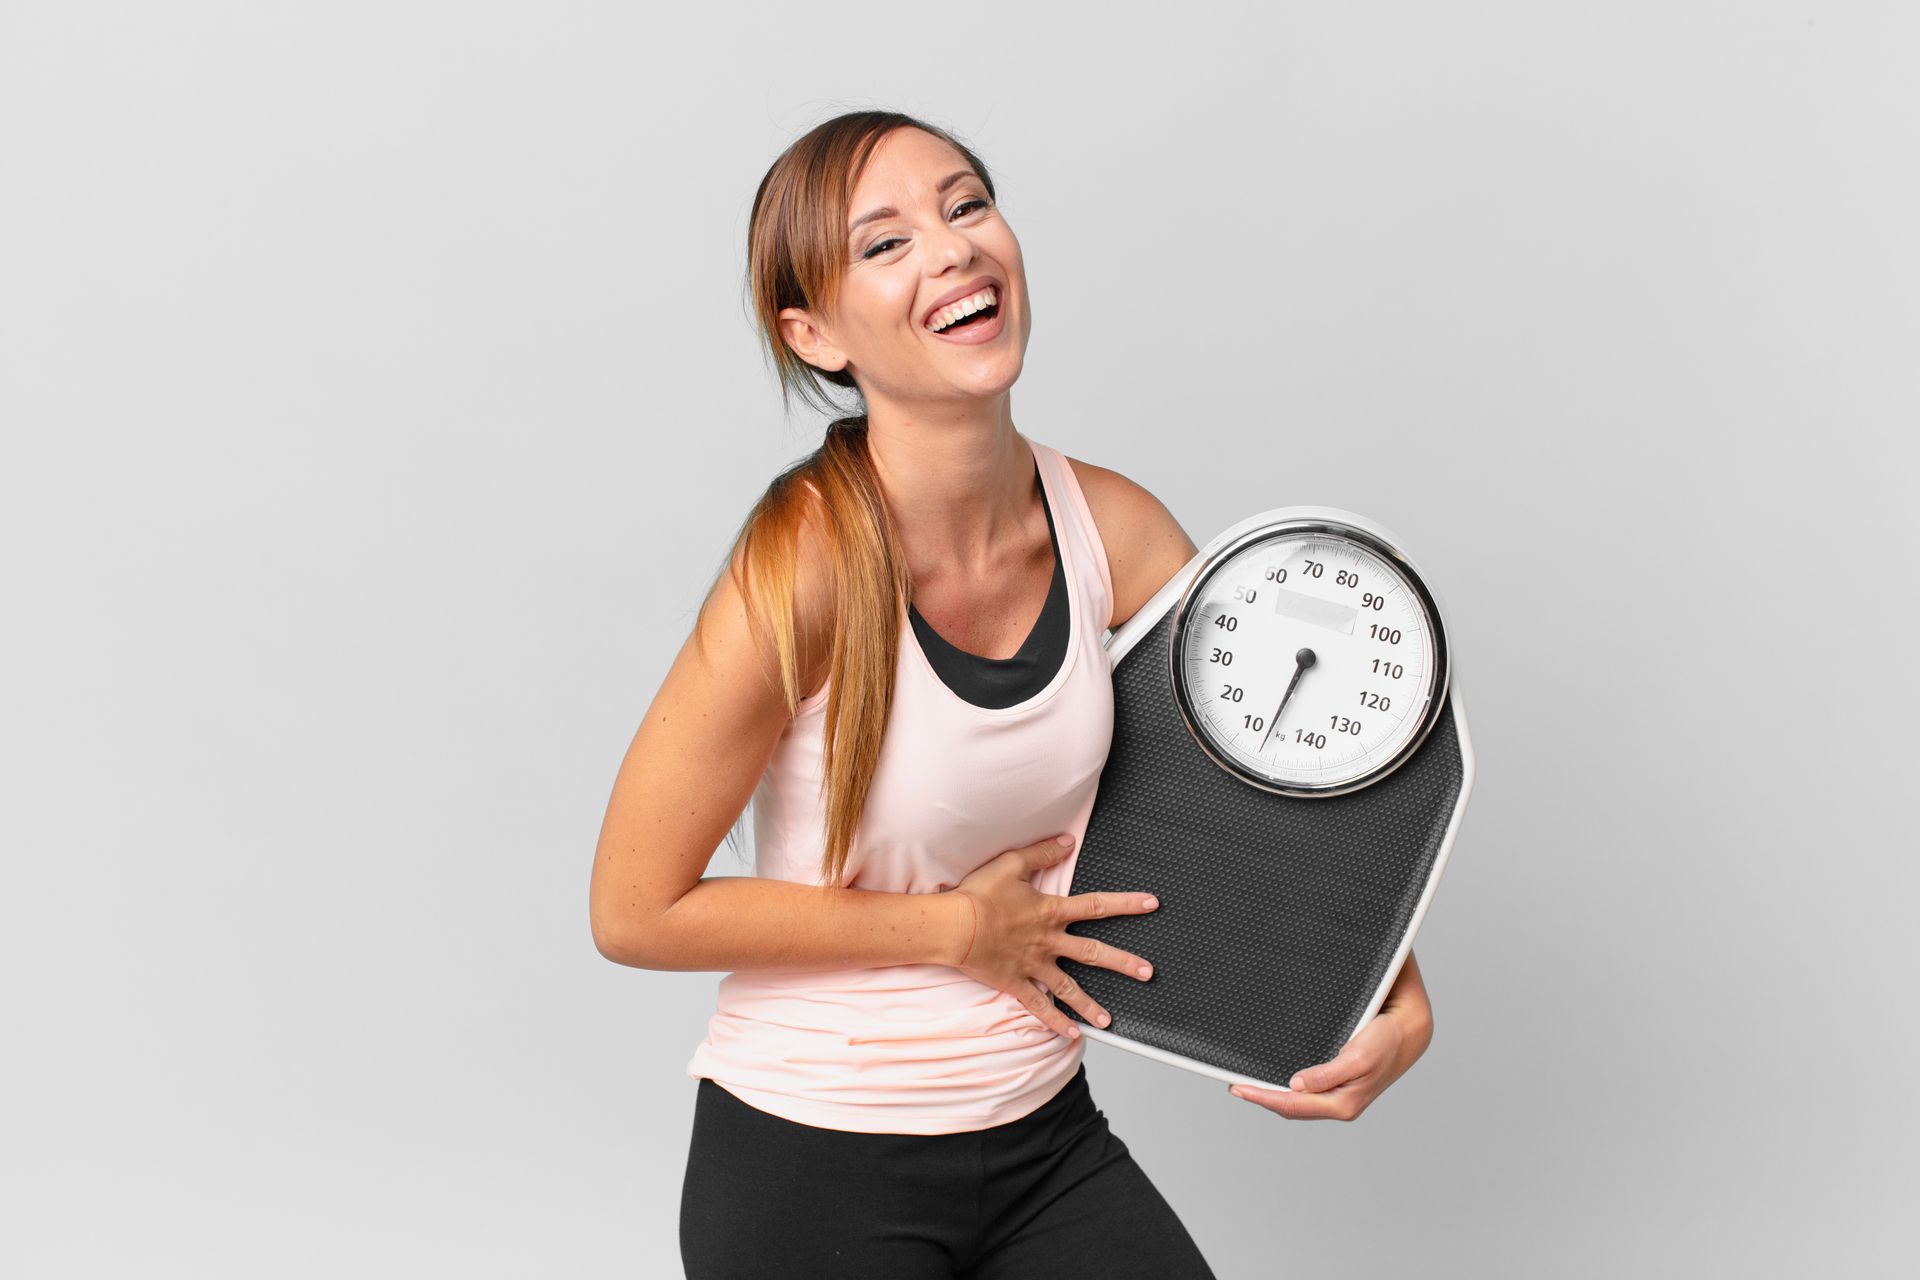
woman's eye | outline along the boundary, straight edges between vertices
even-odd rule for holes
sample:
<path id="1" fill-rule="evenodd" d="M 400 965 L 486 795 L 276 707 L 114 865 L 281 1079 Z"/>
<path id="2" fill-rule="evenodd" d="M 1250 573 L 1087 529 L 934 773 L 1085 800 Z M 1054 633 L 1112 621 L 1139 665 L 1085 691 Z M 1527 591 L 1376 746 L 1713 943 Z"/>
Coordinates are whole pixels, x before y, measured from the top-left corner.
<path id="1" fill-rule="evenodd" d="M 861 255 L 862 260 L 868 259 L 884 251 L 890 246 L 903 242 L 900 238 L 894 237 L 877 242 L 867 248 Z M 957 216 L 975 206 L 982 208 L 989 207 L 989 201 L 977 197 L 964 201 L 955 208 L 952 216 Z"/>

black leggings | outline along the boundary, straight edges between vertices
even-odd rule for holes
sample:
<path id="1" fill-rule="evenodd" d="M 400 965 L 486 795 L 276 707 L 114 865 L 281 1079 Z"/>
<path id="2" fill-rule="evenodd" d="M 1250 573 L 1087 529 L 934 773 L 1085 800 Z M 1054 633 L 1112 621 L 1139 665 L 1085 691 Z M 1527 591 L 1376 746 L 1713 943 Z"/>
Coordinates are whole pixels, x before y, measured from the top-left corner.
<path id="1" fill-rule="evenodd" d="M 927 1135 L 852 1132 L 807 1125 L 758 1110 L 706 1078 L 700 1078 L 680 1209 L 680 1248 L 688 1280 L 1079 1280 L 1216 1280 L 1192 1237 L 1092 1101 L 1083 1066 L 1059 1094 L 1025 1117 L 980 1131 Z"/>

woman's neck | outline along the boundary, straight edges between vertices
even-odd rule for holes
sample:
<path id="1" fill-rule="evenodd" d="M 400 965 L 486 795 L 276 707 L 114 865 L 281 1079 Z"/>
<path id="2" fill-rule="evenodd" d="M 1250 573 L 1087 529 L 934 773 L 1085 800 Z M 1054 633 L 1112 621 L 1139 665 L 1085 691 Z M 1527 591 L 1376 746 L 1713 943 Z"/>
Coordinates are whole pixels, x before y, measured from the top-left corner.
<path id="1" fill-rule="evenodd" d="M 1002 396 L 988 412 L 942 419 L 868 415 L 868 445 L 911 566 L 949 569 L 969 577 L 988 574 L 1027 533 L 1035 512 L 1033 451 L 1014 427 L 1006 397 Z"/>

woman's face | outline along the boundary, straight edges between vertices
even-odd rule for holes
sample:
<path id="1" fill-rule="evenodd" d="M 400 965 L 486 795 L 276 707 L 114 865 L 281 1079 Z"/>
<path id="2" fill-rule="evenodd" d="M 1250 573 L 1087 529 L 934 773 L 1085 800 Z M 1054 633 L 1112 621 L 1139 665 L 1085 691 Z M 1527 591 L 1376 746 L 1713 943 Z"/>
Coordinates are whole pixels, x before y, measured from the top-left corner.
<path id="1" fill-rule="evenodd" d="M 1004 393 L 1020 374 L 1031 325 L 1020 245 L 979 179 L 951 145 L 921 130 L 901 126 L 877 143 L 851 197 L 844 272 L 836 314 L 829 317 L 791 307 L 780 314 L 789 345 L 819 368 L 850 370 L 868 403 L 985 400 Z M 928 326 L 953 319 L 950 303 L 989 290 L 994 305 L 964 325 Z"/>

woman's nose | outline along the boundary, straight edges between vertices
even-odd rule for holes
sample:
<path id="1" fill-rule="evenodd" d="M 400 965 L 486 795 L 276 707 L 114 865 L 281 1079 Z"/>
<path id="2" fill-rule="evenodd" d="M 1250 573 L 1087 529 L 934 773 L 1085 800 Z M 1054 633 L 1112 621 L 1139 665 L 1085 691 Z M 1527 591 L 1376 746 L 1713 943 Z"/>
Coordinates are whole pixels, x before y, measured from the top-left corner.
<path id="1" fill-rule="evenodd" d="M 928 241 L 931 255 L 935 261 L 944 265 L 956 265 L 965 266 L 971 263 L 975 255 L 973 243 L 965 233 L 943 223 L 939 230 L 930 237 Z"/>

